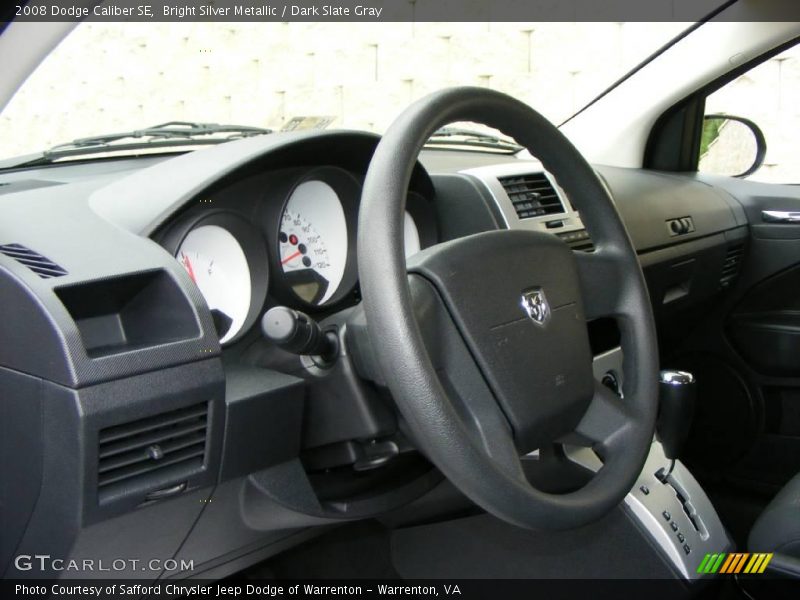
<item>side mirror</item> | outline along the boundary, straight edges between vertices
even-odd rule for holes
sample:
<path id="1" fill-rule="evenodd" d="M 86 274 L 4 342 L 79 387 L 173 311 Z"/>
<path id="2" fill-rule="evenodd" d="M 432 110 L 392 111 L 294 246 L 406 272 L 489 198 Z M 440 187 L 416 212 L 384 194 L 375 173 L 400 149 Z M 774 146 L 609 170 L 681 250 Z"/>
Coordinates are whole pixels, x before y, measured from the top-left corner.
<path id="1" fill-rule="evenodd" d="M 763 132 L 753 121 L 741 117 L 721 114 L 711 114 L 704 117 L 699 158 L 699 172 L 743 178 L 755 173 L 763 165 L 767 148 Z"/>

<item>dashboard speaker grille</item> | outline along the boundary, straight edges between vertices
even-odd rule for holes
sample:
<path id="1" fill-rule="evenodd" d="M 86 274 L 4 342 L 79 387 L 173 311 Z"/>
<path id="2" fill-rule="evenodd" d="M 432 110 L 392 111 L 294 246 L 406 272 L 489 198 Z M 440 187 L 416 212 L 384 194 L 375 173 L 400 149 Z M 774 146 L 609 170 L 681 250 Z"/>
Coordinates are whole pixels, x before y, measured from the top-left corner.
<path id="1" fill-rule="evenodd" d="M 14 243 L 9 244 L 0 245 L 0 252 L 25 266 L 42 278 L 48 278 L 59 277 L 67 274 L 66 270 L 49 259 L 26 247 L 20 244 Z"/>
<path id="2" fill-rule="evenodd" d="M 98 487 L 101 493 L 105 490 L 121 484 L 147 484 L 151 480 L 160 482 L 162 476 L 176 477 L 191 474 L 203 466 L 206 456 L 208 424 L 208 402 L 203 402 L 191 406 L 123 424 L 102 429 L 99 433 L 98 452 Z"/>
<path id="3" fill-rule="evenodd" d="M 502 177 L 498 178 L 512 203 L 519 219 L 525 219 L 564 213 L 564 207 L 556 191 L 544 173 L 535 173 L 526 175 Z"/>
<path id="4" fill-rule="evenodd" d="M 739 243 L 728 246 L 722 269 L 722 273 L 720 279 L 720 285 L 727 288 L 738 276 L 741 270 L 742 262 L 744 255 L 744 243 Z"/>

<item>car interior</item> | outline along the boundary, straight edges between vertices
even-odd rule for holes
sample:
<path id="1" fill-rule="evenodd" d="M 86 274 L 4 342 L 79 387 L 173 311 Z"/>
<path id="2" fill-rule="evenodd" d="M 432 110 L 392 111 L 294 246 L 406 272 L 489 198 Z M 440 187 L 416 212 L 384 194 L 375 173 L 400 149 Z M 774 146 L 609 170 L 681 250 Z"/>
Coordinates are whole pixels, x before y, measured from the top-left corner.
<path id="1" fill-rule="evenodd" d="M 785 10 L 789 3 L 740 0 L 689 28 L 559 127 L 520 100 L 482 86 L 449 86 L 408 104 L 385 133 L 330 128 L 272 132 L 258 128 L 173 122 L 133 133 L 81 139 L 38 154 L 0 160 L 0 480 L 0 571 L 6 579 L 122 578 L 153 582 L 296 579 L 659 579 L 668 597 L 776 598 L 800 578 L 800 168 L 791 182 L 758 181 L 774 149 L 755 117 L 714 105 L 727 86 L 784 56 L 797 62 L 800 24 L 761 10 Z M 0 35 L 0 49 L 21 54 L 4 76 L 0 106 L 68 31 L 66 26 L 11 22 Z M 124 557 L 126 568 L 89 574 L 29 560 L 39 554 L 69 562 Z M 135 564 L 155 557 L 190 567 L 141 572 Z M 463 121 L 490 126 L 497 136 L 452 126 Z M 787 111 L 800 107 L 800 86 L 783 100 Z M 137 152 L 142 136 L 156 140 L 158 151 Z"/>

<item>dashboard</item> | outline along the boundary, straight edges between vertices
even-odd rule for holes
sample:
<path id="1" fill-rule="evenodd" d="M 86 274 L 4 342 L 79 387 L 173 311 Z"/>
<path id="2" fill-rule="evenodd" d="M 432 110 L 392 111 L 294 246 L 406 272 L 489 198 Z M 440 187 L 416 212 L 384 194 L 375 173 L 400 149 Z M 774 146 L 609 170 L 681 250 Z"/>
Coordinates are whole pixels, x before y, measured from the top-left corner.
<path id="1" fill-rule="evenodd" d="M 177 212 L 151 236 L 179 261 L 197 286 L 209 308 L 221 343 L 224 348 L 242 339 L 254 327 L 267 307 L 279 303 L 320 317 L 356 304 L 360 300 L 355 250 L 359 200 L 367 163 L 355 169 L 332 164 L 282 168 L 246 176 L 203 194 Z M 430 179 L 407 195 L 403 233 L 406 257 L 438 242 L 496 228 L 523 229 L 552 233 L 576 251 L 592 251 L 592 240 L 577 211 L 553 177 L 534 161 L 519 161 L 473 166 L 468 152 L 457 170 L 437 165 L 441 151 L 430 150 L 421 157 L 431 168 L 420 171 Z M 596 170 L 616 201 L 646 269 L 660 262 L 658 251 L 700 240 L 707 246 L 715 234 L 717 244 L 738 252 L 747 219 L 732 196 L 701 183 L 662 173 L 633 173 L 629 170 L 598 166 Z M 650 280 L 651 292 L 661 297 L 654 307 L 660 312 L 690 300 L 691 278 L 665 282 L 654 275 Z M 460 191 L 461 208 L 437 220 L 436 202 L 448 202 L 450 176 L 472 184 L 472 189 Z M 669 207 L 655 222 L 652 216 Z M 691 271 L 703 270 L 699 263 Z"/>
<path id="2" fill-rule="evenodd" d="M 8 310 L 0 328 L 0 386 L 7 416 L 22 424 L 0 441 L 2 451 L 22 458 L 3 465 L 4 505 L 11 507 L 0 550 L 3 569 L 13 554 L 29 551 L 79 559 L 113 543 L 116 555 L 193 558 L 196 576 L 219 577 L 303 540 L 318 526 L 385 514 L 427 496 L 442 479 L 416 448 L 384 385 L 371 353 L 361 302 L 355 254 L 362 183 L 379 138 L 367 133 L 326 131 L 281 133 L 244 139 L 188 154 L 74 162 L 0 174 L 0 302 Z M 748 219 L 731 194 L 692 177 L 595 165 L 627 227 L 642 264 L 662 334 L 734 287 L 747 251 Z M 432 148 L 423 152 L 411 175 L 403 231 L 406 257 L 432 245 L 491 230 L 520 228 L 552 233 L 577 252 L 592 252 L 593 240 L 574 205 L 540 163 L 527 157 Z M 304 312 L 337 338 L 341 354 L 333 367 L 285 351 L 262 336 L 260 322 L 266 311 L 278 305 Z M 615 332 L 607 323 L 591 323 L 590 334 L 599 380 L 620 369 Z M 157 539 L 149 534 L 153 521 L 165 525 Z"/>

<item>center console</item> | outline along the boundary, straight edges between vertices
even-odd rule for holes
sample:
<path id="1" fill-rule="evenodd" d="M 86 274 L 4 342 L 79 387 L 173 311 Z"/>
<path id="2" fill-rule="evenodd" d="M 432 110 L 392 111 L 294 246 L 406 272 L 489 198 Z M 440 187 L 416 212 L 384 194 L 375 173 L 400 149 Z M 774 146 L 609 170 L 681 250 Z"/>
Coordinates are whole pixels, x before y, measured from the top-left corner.
<path id="1" fill-rule="evenodd" d="M 719 554 L 732 550 L 733 544 L 708 497 L 690 471 L 681 463 L 677 461 L 670 474 L 663 479 L 659 474 L 669 462 L 664 455 L 661 443 L 656 441 L 653 445 L 644 468 L 634 487 L 625 500 L 626 505 L 636 518 L 644 531 L 661 549 L 683 578 L 696 579 L 705 576 L 697 571 L 706 554 Z"/>
<path id="2" fill-rule="evenodd" d="M 676 572 L 685 580 L 693 580 L 708 576 L 697 571 L 706 554 L 718 554 L 731 551 L 733 544 L 709 498 L 688 469 L 679 461 L 668 457 L 661 442 L 654 439 L 644 467 L 632 489 L 625 499 L 625 508 L 644 535 L 656 545 Z M 594 377 L 609 386 L 609 375 L 613 375 L 615 382 L 622 388 L 622 352 L 619 347 L 594 357 Z M 602 468 L 602 462 L 591 449 L 571 447 L 566 449 L 568 459 L 594 472 Z M 689 424 L 677 422 L 675 426 L 688 428 Z M 670 390 L 667 384 L 662 383 L 662 389 Z M 660 430 L 658 438 L 665 436 Z"/>

